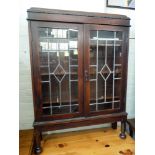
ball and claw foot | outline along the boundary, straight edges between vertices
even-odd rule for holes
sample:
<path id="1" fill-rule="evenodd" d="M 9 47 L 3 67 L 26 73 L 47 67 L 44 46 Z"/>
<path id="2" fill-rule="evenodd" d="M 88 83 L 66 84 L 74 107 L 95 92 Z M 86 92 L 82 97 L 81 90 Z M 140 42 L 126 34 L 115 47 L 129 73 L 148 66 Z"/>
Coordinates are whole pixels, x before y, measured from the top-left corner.
<path id="1" fill-rule="evenodd" d="M 40 154 L 42 151 L 41 147 L 36 147 L 34 150 L 35 154 Z"/>
<path id="2" fill-rule="evenodd" d="M 119 137 L 122 139 L 126 139 L 126 134 L 124 133 L 120 133 Z"/>

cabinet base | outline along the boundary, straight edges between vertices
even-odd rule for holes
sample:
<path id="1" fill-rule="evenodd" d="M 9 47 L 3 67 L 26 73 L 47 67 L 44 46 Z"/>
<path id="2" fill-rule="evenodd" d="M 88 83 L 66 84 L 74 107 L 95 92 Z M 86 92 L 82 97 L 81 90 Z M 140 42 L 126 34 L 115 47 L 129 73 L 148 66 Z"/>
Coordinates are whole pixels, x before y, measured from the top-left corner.
<path id="1" fill-rule="evenodd" d="M 117 128 L 117 122 L 120 121 L 122 122 L 121 130 L 121 134 L 119 135 L 121 139 L 125 139 L 126 138 L 125 131 L 125 124 L 127 117 L 127 113 L 125 112 L 119 112 L 121 113 L 117 113 L 104 115 L 97 116 L 87 117 L 73 119 L 67 120 L 69 119 L 64 120 L 46 121 L 40 121 L 34 122 L 35 136 L 34 142 L 35 140 L 36 145 L 34 145 L 34 150 L 35 154 L 39 154 L 42 152 L 41 145 L 41 141 L 42 137 L 41 133 L 45 131 L 50 131 L 64 129 L 68 128 L 72 128 L 86 126 L 101 124 L 108 123 L 112 123 L 112 128 L 115 129 Z"/>

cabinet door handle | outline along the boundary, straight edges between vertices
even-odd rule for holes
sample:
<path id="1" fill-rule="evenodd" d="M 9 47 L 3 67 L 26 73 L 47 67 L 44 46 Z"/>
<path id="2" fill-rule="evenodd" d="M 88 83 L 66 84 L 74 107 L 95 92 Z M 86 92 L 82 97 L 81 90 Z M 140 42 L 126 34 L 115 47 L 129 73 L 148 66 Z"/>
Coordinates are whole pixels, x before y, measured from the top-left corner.
<path id="1" fill-rule="evenodd" d="M 85 81 L 89 81 L 89 74 L 87 70 L 85 70 Z"/>

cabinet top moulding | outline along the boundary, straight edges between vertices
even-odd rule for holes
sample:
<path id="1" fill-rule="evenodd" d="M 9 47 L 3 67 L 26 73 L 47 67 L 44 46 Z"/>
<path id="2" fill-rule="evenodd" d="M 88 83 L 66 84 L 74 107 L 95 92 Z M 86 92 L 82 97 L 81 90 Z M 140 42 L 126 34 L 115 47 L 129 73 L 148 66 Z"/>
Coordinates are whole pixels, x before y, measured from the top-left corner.
<path id="1" fill-rule="evenodd" d="M 76 23 L 91 24 L 95 24 L 108 25 L 121 26 L 130 27 L 130 18 L 124 15 L 112 14 L 103 13 L 89 12 L 76 11 L 62 10 L 53 9 L 37 8 L 31 7 L 33 8 L 31 8 L 27 10 L 28 14 L 28 20 L 37 21 L 48 21 L 61 22 Z"/>

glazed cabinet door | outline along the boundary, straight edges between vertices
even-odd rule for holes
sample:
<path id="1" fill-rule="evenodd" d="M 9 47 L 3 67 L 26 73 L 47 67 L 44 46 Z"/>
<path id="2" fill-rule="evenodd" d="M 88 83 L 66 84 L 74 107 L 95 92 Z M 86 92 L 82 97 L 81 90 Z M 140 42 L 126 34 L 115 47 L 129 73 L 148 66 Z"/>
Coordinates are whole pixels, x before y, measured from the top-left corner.
<path id="1" fill-rule="evenodd" d="M 38 119 L 46 120 L 50 119 L 69 118 L 76 117 L 81 115 L 83 111 L 83 96 L 80 94 L 83 94 L 83 55 L 82 57 L 83 51 L 83 26 L 79 24 L 58 23 L 46 22 L 32 22 L 31 24 L 33 48 L 32 54 L 33 70 L 36 72 L 33 72 L 35 78 L 34 81 L 34 86 L 37 98 L 40 98 L 35 102 L 36 108 L 36 113 L 38 113 Z"/>
<path id="2" fill-rule="evenodd" d="M 125 38 L 126 28 L 119 27 L 115 26 L 91 25 L 85 25 L 85 60 L 85 72 L 84 70 L 85 76 L 85 110 L 88 115 L 94 115 L 97 113 L 103 114 L 122 111 L 123 109 L 124 100 L 122 92 L 125 91 L 123 84 L 123 58 L 125 53 L 125 49 L 124 42 Z"/>

